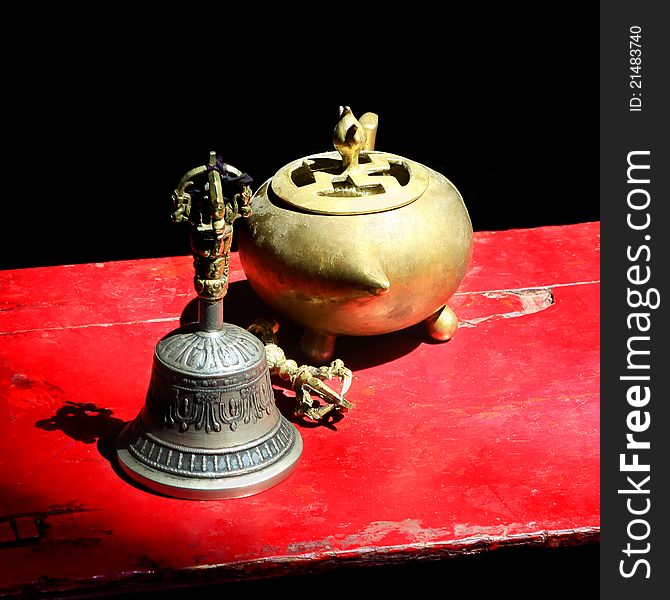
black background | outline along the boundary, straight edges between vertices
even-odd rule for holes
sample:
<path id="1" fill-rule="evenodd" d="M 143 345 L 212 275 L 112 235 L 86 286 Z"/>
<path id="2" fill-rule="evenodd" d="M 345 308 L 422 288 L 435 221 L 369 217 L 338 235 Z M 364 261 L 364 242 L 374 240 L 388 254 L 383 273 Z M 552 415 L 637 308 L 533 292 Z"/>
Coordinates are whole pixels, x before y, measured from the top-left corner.
<path id="1" fill-rule="evenodd" d="M 183 172 L 206 161 L 209 150 L 217 150 L 230 163 L 251 174 L 257 187 L 288 161 L 329 148 L 340 104 L 349 104 L 357 115 L 371 110 L 381 115 L 377 148 L 412 158 L 445 174 L 461 190 L 476 230 L 555 225 L 598 220 L 598 5 L 573 1 L 554 4 L 475 3 L 465 8 L 446 4 L 438 13 L 418 6 L 386 10 L 385 15 L 361 15 L 358 7 L 324 6 L 321 18 L 296 24 L 298 7 L 284 7 L 282 16 L 262 14 L 260 5 L 238 15 L 204 12 L 181 15 L 183 22 L 164 26 L 159 17 L 139 20 L 137 15 L 87 15 L 82 25 L 63 28 L 63 22 L 31 24 L 29 40 L 14 50 L 5 75 L 5 158 L 3 216 L 0 222 L 0 269 L 187 254 L 187 232 L 170 224 L 170 194 Z M 368 582 L 381 591 L 418 581 L 453 594 L 462 585 L 526 597 L 579 590 L 577 597 L 593 596 L 598 576 L 598 548 L 593 546 L 579 550 L 506 552 L 486 560 L 429 563 L 424 569 L 394 567 L 395 576 L 344 573 L 337 584 L 352 593 Z M 309 586 L 331 585 L 334 578 L 302 581 Z"/>
<path id="2" fill-rule="evenodd" d="M 308 26 L 259 31 L 232 18 L 225 20 L 203 15 L 183 31 L 130 21 L 117 25 L 101 19 L 71 35 L 55 27 L 36 32 L 37 46 L 10 61 L 6 82 L 5 136 L 4 216 L 0 233 L 0 268 L 187 254 L 187 233 L 170 225 L 170 193 L 184 172 L 206 160 L 210 149 L 221 153 L 226 161 L 251 174 L 257 186 L 290 160 L 330 148 L 340 103 L 350 105 L 357 116 L 370 110 L 381 115 L 377 148 L 410 157 L 447 175 L 463 194 L 476 231 L 599 220 L 596 180 L 597 116 L 597 9 L 570 2 L 538 9 L 480 4 L 440 17 L 430 12 L 390 16 L 390 22 L 374 22 L 339 11 Z"/>

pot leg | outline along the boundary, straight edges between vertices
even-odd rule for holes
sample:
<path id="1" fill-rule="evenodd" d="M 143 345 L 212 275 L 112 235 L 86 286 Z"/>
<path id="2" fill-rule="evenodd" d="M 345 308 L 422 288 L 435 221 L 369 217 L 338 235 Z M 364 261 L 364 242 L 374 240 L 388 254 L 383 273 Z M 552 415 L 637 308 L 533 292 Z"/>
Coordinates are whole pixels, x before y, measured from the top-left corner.
<path id="1" fill-rule="evenodd" d="M 452 309 L 447 304 L 430 317 L 425 320 L 426 327 L 429 334 L 432 338 L 438 341 L 446 341 L 451 339 L 458 327 L 458 318 Z"/>
<path id="2" fill-rule="evenodd" d="M 307 328 L 305 331 L 301 340 L 301 350 L 309 361 L 317 365 L 324 363 L 332 359 L 335 349 L 336 336 L 320 333 Z"/>

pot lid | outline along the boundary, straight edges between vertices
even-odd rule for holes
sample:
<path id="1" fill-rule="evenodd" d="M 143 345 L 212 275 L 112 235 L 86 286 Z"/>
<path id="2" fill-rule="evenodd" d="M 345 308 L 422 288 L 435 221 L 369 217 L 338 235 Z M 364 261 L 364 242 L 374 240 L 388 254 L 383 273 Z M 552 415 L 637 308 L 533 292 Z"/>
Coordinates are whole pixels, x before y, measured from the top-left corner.
<path id="1" fill-rule="evenodd" d="M 357 120 L 348 106 L 341 109 L 341 118 L 334 130 L 333 140 L 336 151 L 313 155 L 294 161 L 278 171 L 271 183 L 272 191 L 286 203 L 307 212 L 319 214 L 345 215 L 364 214 L 386 211 L 409 204 L 421 196 L 428 186 L 429 172 L 426 167 L 402 157 L 384 152 L 374 151 L 378 119 L 377 114 L 367 113 Z"/>

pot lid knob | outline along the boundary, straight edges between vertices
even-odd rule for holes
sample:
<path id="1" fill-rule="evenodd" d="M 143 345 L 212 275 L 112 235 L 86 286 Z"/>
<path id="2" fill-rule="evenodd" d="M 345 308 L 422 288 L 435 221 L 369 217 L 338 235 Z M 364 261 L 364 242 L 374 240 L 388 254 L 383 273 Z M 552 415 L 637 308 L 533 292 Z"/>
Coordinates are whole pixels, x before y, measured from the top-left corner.
<path id="1" fill-rule="evenodd" d="M 414 201 L 424 193 L 428 184 L 429 172 L 426 167 L 396 155 L 374 150 L 378 121 L 377 114 L 367 112 L 358 121 L 348 106 L 340 107 L 340 119 L 333 132 L 333 144 L 337 151 L 318 154 L 291 163 L 279 171 L 272 180 L 272 191 L 284 202 L 305 211 L 320 214 L 365 214 L 384 211 L 400 207 Z"/>

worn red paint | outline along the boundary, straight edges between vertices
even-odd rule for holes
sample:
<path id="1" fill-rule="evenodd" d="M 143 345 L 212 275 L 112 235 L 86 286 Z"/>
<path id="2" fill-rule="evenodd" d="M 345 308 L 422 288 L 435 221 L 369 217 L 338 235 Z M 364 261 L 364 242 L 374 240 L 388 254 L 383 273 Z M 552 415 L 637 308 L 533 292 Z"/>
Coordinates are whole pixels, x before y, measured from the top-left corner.
<path id="1" fill-rule="evenodd" d="M 175 326 L 192 295 L 190 259 L 184 257 L 1 272 L 0 277 L 0 464 L 0 590 L 7 591 L 186 582 L 244 578 L 360 562 L 387 561 L 485 550 L 509 543 L 542 544 L 576 543 L 597 538 L 599 522 L 599 308 L 598 224 L 476 234 L 472 268 L 452 304 L 465 324 L 449 344 L 427 343 L 419 327 L 386 336 L 339 340 L 338 353 L 356 372 L 349 398 L 356 407 L 330 426 L 300 426 L 306 449 L 297 470 L 281 485 L 251 498 L 212 502 L 180 501 L 144 492 L 121 478 L 113 463 L 113 441 L 122 424 L 135 416 L 144 402 L 155 342 Z M 228 320 L 244 325 L 267 310 L 246 285 L 237 257 L 233 256 Z M 537 289 L 548 289 L 554 302 L 527 303 Z M 299 332 L 287 325 L 281 331 L 289 348 Z M 290 402 L 277 392 L 281 407 Z"/>

